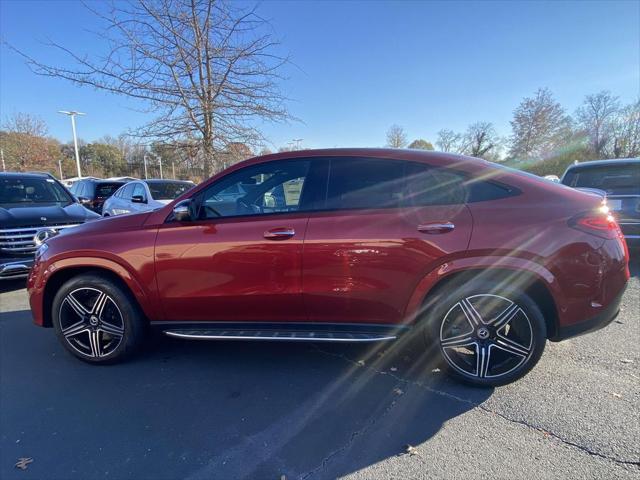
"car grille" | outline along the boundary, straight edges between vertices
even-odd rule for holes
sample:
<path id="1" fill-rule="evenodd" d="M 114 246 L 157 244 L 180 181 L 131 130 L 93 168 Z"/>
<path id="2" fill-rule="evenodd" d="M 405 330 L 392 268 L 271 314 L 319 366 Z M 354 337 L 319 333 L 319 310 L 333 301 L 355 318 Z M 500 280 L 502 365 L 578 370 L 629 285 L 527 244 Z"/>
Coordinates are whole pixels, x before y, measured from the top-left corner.
<path id="1" fill-rule="evenodd" d="M 0 249 L 3 253 L 26 254 L 33 254 L 37 248 L 34 238 L 37 232 L 44 229 L 52 229 L 58 232 L 62 229 L 70 228 L 79 225 L 77 222 L 72 224 L 64 224 L 45 226 L 41 225 L 37 226 L 27 226 L 19 228 L 5 229 L 0 229 Z"/>

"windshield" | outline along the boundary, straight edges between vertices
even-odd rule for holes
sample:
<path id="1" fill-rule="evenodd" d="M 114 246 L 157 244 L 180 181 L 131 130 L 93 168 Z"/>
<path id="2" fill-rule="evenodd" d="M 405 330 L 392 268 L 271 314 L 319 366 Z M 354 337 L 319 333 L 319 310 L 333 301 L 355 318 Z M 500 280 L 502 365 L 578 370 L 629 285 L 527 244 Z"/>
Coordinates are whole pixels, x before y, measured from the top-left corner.
<path id="1" fill-rule="evenodd" d="M 0 205 L 20 205 L 27 206 L 31 204 L 53 204 L 66 205 L 73 202 L 72 198 L 60 184 L 51 178 L 29 177 L 0 177 Z"/>
<path id="2" fill-rule="evenodd" d="M 194 186 L 192 184 L 184 182 L 147 182 L 152 198 L 156 200 L 173 200 Z"/>
<path id="3" fill-rule="evenodd" d="M 636 164 L 623 165 L 598 166 L 576 169 L 568 171 L 562 181 L 563 184 L 573 187 L 586 188 L 595 188 L 603 190 L 612 195 L 640 195 L 640 165 Z"/>

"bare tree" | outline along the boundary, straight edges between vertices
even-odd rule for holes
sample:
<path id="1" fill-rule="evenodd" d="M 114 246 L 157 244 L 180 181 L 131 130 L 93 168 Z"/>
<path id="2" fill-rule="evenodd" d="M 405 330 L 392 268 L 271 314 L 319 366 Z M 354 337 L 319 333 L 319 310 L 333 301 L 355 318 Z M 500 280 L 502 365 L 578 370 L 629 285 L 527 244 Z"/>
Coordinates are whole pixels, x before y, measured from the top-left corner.
<path id="1" fill-rule="evenodd" d="M 510 156 L 517 159 L 538 158 L 546 157 L 563 144 L 571 133 L 571 121 L 560 104 L 554 100 L 552 93 L 547 88 L 536 90 L 533 97 L 524 98 L 514 112 L 514 116 L 511 122 L 512 130 Z"/>
<path id="2" fill-rule="evenodd" d="M 469 126 L 463 137 L 462 142 L 463 146 L 462 149 L 464 153 L 474 157 L 489 159 L 495 159 L 498 151 L 501 145 L 501 140 L 491 122 L 478 122 Z"/>
<path id="3" fill-rule="evenodd" d="M 48 134 L 48 128 L 44 120 L 39 117 L 31 115 L 26 113 L 16 112 L 5 119 L 3 123 L 2 128 L 8 132 L 33 136 L 38 137 L 46 137 Z"/>
<path id="4" fill-rule="evenodd" d="M 402 127 L 394 124 L 388 130 L 386 135 L 387 141 L 387 146 L 393 148 L 404 148 L 408 142 L 406 133 Z"/>
<path id="5" fill-rule="evenodd" d="M 290 118 L 279 88 L 281 67 L 288 60 L 277 53 L 277 43 L 267 23 L 253 10 L 245 10 L 235 4 L 213 0 L 127 0 L 101 4 L 92 4 L 87 7 L 105 23 L 105 30 L 97 35 L 97 40 L 105 40 L 109 48 L 103 58 L 91 57 L 57 43 L 49 44 L 65 54 L 70 63 L 66 66 L 52 65 L 21 52 L 36 73 L 69 80 L 79 85 L 92 87 L 141 101 L 156 118 L 134 133 L 139 136 L 163 140 L 174 144 L 198 142 L 206 175 L 215 167 L 215 152 L 223 150 L 227 144 L 237 142 L 259 144 L 263 137 L 254 126 L 258 120 L 281 121 Z"/>
<path id="6" fill-rule="evenodd" d="M 437 136 L 436 145 L 440 151 L 447 152 L 458 153 L 462 153 L 461 143 L 462 135 L 451 130 L 447 129 L 443 129 L 437 132 Z"/>
<path id="7" fill-rule="evenodd" d="M 607 147 L 606 155 L 615 158 L 633 157 L 640 156 L 640 100 L 637 101 L 619 110 L 612 120 L 611 125 L 610 141 Z"/>
<path id="8" fill-rule="evenodd" d="M 576 116 L 580 125 L 588 135 L 590 144 L 593 151 L 597 157 L 603 156 L 605 148 L 610 139 L 613 119 L 620 107 L 618 97 L 614 96 L 608 91 L 602 91 L 596 94 L 587 95 L 582 105 L 576 112 Z"/>

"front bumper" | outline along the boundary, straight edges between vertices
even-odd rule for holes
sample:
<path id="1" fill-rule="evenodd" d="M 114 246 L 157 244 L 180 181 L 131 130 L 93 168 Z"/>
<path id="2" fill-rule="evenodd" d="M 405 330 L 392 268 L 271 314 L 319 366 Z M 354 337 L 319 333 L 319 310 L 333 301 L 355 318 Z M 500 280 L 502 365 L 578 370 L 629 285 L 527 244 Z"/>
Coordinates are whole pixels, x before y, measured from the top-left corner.
<path id="1" fill-rule="evenodd" d="M 10 280 L 24 278 L 28 276 L 30 270 L 35 260 L 31 257 L 21 258 L 13 258 L 0 258 L 0 280 Z"/>
<path id="2" fill-rule="evenodd" d="M 603 328 L 610 324 L 618 315 L 620 310 L 620 304 L 626 288 L 626 284 L 621 292 L 599 313 L 595 316 L 585 321 L 567 326 L 559 327 L 554 337 L 549 339 L 555 342 L 564 340 L 598 330 Z"/>

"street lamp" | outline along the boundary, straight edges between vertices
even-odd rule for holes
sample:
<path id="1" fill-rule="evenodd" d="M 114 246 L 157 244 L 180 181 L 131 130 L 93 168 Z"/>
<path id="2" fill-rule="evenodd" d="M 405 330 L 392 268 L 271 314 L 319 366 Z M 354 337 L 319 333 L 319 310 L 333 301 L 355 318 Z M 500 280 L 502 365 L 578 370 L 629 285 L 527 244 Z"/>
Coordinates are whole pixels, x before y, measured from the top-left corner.
<path id="1" fill-rule="evenodd" d="M 300 143 L 305 139 L 300 138 L 298 139 L 292 139 L 292 143 L 293 141 L 295 144 L 296 150 L 299 150 L 300 148 Z"/>
<path id="2" fill-rule="evenodd" d="M 81 171 L 79 155 L 77 140 L 75 120 L 75 115 L 84 115 L 86 114 L 81 112 L 75 111 L 58 111 L 58 113 L 64 114 L 70 116 L 71 118 L 73 136 L 75 152 L 76 163 L 77 169 L 77 174 L 78 178 L 82 178 Z"/>

